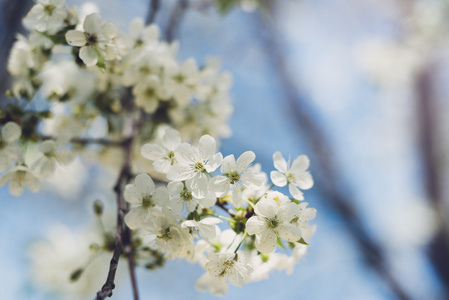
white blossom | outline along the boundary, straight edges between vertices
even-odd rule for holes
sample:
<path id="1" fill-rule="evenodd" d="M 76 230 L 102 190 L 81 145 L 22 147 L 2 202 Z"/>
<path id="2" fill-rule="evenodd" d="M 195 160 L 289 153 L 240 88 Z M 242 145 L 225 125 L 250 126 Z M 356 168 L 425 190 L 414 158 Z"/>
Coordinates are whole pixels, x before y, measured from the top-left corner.
<path id="1" fill-rule="evenodd" d="M 23 21 L 25 26 L 29 29 L 33 29 L 42 32 L 46 32 L 50 34 L 54 34 L 58 32 L 62 26 L 64 21 L 67 16 L 66 4 L 64 0 L 37 0 L 37 2 L 31 9 L 28 13 Z"/>
<path id="2" fill-rule="evenodd" d="M 26 186 L 32 191 L 35 192 L 40 189 L 40 183 L 36 176 L 25 166 L 20 165 L 15 167 L 3 175 L 0 179 L 0 187 L 6 185 L 9 181 L 9 190 L 12 195 L 19 196 L 22 194 Z"/>
<path id="3" fill-rule="evenodd" d="M 117 56 L 113 48 L 114 48 L 113 41 L 117 33 L 117 29 L 115 25 L 109 22 L 103 24 L 100 17 L 96 12 L 87 16 L 83 25 L 84 32 L 76 30 L 67 31 L 66 38 L 69 45 L 80 47 L 79 56 L 87 66 L 94 66 L 100 59 L 111 60 Z"/>
<path id="4" fill-rule="evenodd" d="M 311 174 L 307 171 L 310 163 L 308 157 L 305 155 L 300 155 L 295 159 L 290 167 L 280 152 L 276 152 L 273 156 L 274 166 L 279 171 L 272 171 L 270 175 L 272 182 L 277 186 L 284 187 L 282 186 L 288 185 L 290 194 L 296 199 L 300 200 L 304 200 L 303 194 L 299 189 L 310 189 L 314 183 Z"/>
<path id="5" fill-rule="evenodd" d="M 7 122 L 3 127 L 1 132 L 0 147 L 0 172 L 7 170 L 11 164 L 11 160 L 18 161 L 22 160 L 22 156 L 23 156 L 21 148 L 17 146 L 15 142 L 20 138 L 21 134 L 21 130 L 20 126 L 13 122 Z"/>
<path id="6" fill-rule="evenodd" d="M 181 144 L 177 149 L 177 153 L 179 158 L 177 161 L 169 171 L 166 177 L 170 180 L 179 181 L 188 180 L 189 190 L 191 190 L 193 195 L 198 198 L 202 198 L 208 193 L 208 178 L 206 174 L 215 171 L 220 165 L 223 159 L 221 153 L 216 153 L 216 143 L 214 138 L 208 135 L 205 135 L 200 138 L 198 145 L 196 147 L 186 143 Z"/>
<path id="7" fill-rule="evenodd" d="M 167 187 L 170 195 L 170 205 L 173 209 L 180 210 L 184 208 L 190 213 L 196 210 L 200 210 L 204 208 L 209 208 L 213 206 L 216 202 L 216 198 L 213 192 L 208 192 L 201 198 L 195 197 L 191 187 L 193 185 L 189 182 L 194 179 L 189 179 L 185 183 L 177 181 L 170 182 Z"/>
<path id="8" fill-rule="evenodd" d="M 128 184 L 125 188 L 124 196 L 125 200 L 133 205 L 129 212 L 125 215 L 125 222 L 129 228 L 134 229 L 142 227 L 147 219 L 152 218 L 150 210 L 157 205 L 161 207 L 168 203 L 168 193 L 166 187 L 161 187 L 155 188 L 155 184 L 149 175 L 145 174 L 140 174 L 136 176 L 134 184 Z"/>
<path id="9" fill-rule="evenodd" d="M 243 287 L 244 281 L 247 276 L 252 272 L 253 272 L 253 268 L 248 264 L 243 263 L 237 259 L 237 254 L 230 252 L 223 253 L 210 253 L 206 258 L 210 261 L 206 263 L 206 269 L 211 276 L 216 277 L 226 278 L 230 282 L 235 285 L 239 287 Z"/>
<path id="10" fill-rule="evenodd" d="M 39 175 L 45 177 L 52 176 L 56 168 L 57 164 L 64 165 L 69 165 L 75 158 L 75 154 L 70 150 L 63 150 L 57 151 L 57 149 L 64 146 L 66 142 L 61 139 L 55 141 L 51 140 L 47 140 L 42 143 L 39 148 L 40 152 L 42 152 L 44 156 L 37 160 L 30 168 Z"/>
<path id="11" fill-rule="evenodd" d="M 298 205 L 292 202 L 284 203 L 280 205 L 273 198 L 269 197 L 270 198 L 262 198 L 255 206 L 255 216 L 253 216 L 246 222 L 246 229 L 249 235 L 256 234 L 256 240 L 255 245 L 258 250 L 263 253 L 269 253 L 274 251 L 278 238 L 291 242 L 297 242 L 301 237 L 301 229 L 296 225 L 291 223 L 294 219 L 299 217 L 300 210 Z"/>
<path id="12" fill-rule="evenodd" d="M 216 235 L 217 230 L 216 229 L 216 224 L 221 223 L 223 222 L 220 219 L 211 217 L 209 217 L 199 221 L 189 220 L 183 222 L 182 225 L 183 228 L 192 227 L 196 227 L 202 236 L 206 239 L 214 239 Z"/>
<path id="13" fill-rule="evenodd" d="M 242 200 L 242 187 L 251 188 L 258 188 L 263 185 L 265 178 L 260 174 L 248 168 L 255 158 L 255 154 L 251 151 L 244 152 L 235 162 L 234 155 L 230 155 L 224 158 L 222 164 L 220 171 L 225 175 L 223 176 L 216 176 L 210 180 L 210 188 L 216 193 L 217 197 L 223 197 L 229 190 L 232 184 L 233 188 L 233 203 L 235 207 L 240 207 Z"/>
<path id="14" fill-rule="evenodd" d="M 175 153 L 178 147 L 181 143 L 181 139 L 178 131 L 171 129 L 167 129 L 162 137 L 161 142 L 162 145 L 154 143 L 148 143 L 142 146 L 141 150 L 141 154 L 146 158 L 153 161 L 153 166 L 157 172 L 166 174 L 170 168 L 176 161 Z"/>

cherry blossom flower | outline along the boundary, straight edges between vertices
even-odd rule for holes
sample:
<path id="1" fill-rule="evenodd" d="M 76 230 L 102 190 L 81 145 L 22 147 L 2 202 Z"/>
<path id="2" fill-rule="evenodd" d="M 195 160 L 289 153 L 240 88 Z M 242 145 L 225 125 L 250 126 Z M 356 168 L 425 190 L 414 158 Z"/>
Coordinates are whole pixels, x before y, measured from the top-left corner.
<path id="1" fill-rule="evenodd" d="M 216 176 L 209 181 L 210 188 L 215 192 L 217 197 L 223 197 L 229 190 L 232 184 L 233 188 L 233 202 L 235 207 L 240 207 L 242 200 L 242 187 L 253 188 L 259 188 L 264 184 L 265 178 L 263 175 L 248 168 L 255 158 L 255 154 L 251 151 L 244 152 L 235 162 L 234 155 L 230 155 L 224 158 L 220 169 L 224 176 Z"/>
<path id="2" fill-rule="evenodd" d="M 45 177 L 51 176 L 54 172 L 57 164 L 64 165 L 69 165 L 75 158 L 75 154 L 70 150 L 63 150 L 57 151 L 58 148 L 63 147 L 67 142 L 61 139 L 56 141 L 51 140 L 47 140 L 42 143 L 39 148 L 40 152 L 41 152 L 45 155 L 39 159 L 32 165 L 31 169 L 39 175 Z"/>
<path id="3" fill-rule="evenodd" d="M 239 287 L 243 287 L 244 281 L 247 276 L 252 272 L 253 272 L 253 268 L 249 264 L 245 264 L 238 260 L 236 253 L 228 252 L 223 253 L 211 253 L 206 257 L 210 261 L 206 263 L 206 269 L 211 276 L 226 279 L 235 285 Z"/>
<path id="4" fill-rule="evenodd" d="M 194 196 L 191 188 L 192 184 L 188 181 L 192 181 L 194 179 L 190 179 L 184 184 L 183 182 L 175 181 L 169 183 L 167 187 L 170 195 L 170 206 L 174 209 L 181 210 L 184 206 L 189 213 L 198 210 L 198 211 L 204 208 L 209 208 L 213 206 L 216 202 L 216 198 L 213 192 L 208 192 L 204 197 L 200 198 Z"/>
<path id="5" fill-rule="evenodd" d="M 38 0 L 37 2 L 31 9 L 23 21 L 25 26 L 30 29 L 36 30 L 40 32 L 46 32 L 50 34 L 56 34 L 62 26 L 67 16 L 66 4 L 64 0 Z"/>
<path id="6" fill-rule="evenodd" d="M 279 171 L 272 171 L 270 175 L 272 182 L 277 186 L 282 187 L 288 185 L 290 194 L 296 199 L 300 200 L 304 200 L 303 194 L 299 189 L 310 189 L 314 183 L 311 174 L 307 171 L 310 163 L 308 157 L 305 155 L 300 155 L 295 159 L 290 167 L 280 152 L 276 152 L 273 156 L 274 166 Z"/>
<path id="7" fill-rule="evenodd" d="M 133 206 L 125 217 L 125 222 L 129 228 L 134 229 L 142 227 L 147 219 L 152 218 L 150 210 L 157 205 L 161 207 L 168 203 L 168 193 L 166 187 L 161 187 L 155 188 L 155 184 L 149 175 L 143 173 L 136 176 L 134 184 L 128 184 L 125 188 L 124 196 L 126 201 L 132 204 Z"/>
<path id="8" fill-rule="evenodd" d="M 214 171 L 219 167 L 223 159 L 221 153 L 215 153 L 216 145 L 215 139 L 209 135 L 205 135 L 200 138 L 197 147 L 184 143 L 179 146 L 177 150 L 179 157 L 178 161 L 172 167 L 167 174 L 167 178 L 170 180 L 179 181 L 188 180 L 189 190 L 192 190 L 192 195 L 198 198 L 202 198 L 208 193 L 208 179 L 206 174 Z"/>
<path id="9" fill-rule="evenodd" d="M 201 220 L 197 222 L 198 221 L 190 220 L 185 221 L 181 224 L 182 228 L 192 227 L 196 227 L 202 236 L 206 239 L 210 240 L 215 238 L 217 230 L 216 229 L 216 224 L 221 223 L 223 222 L 221 220 L 217 218 L 210 217 Z"/>
<path id="10" fill-rule="evenodd" d="M 171 129 L 167 129 L 162 137 L 161 143 L 162 145 L 154 143 L 148 143 L 142 146 L 141 150 L 141 154 L 146 158 L 153 161 L 153 166 L 157 172 L 166 174 L 169 170 L 172 165 L 177 161 L 175 156 L 176 150 L 181 143 L 181 139 L 178 131 Z"/>
<path id="11" fill-rule="evenodd" d="M 246 229 L 249 235 L 256 234 L 256 240 L 255 245 L 258 250 L 263 253 L 269 253 L 274 251 L 278 238 L 291 242 L 297 242 L 301 237 L 301 229 L 294 224 L 291 224 L 291 221 L 299 217 L 300 209 L 298 205 L 292 202 L 284 203 L 280 205 L 272 198 L 262 198 L 255 206 L 255 216 L 253 216 L 246 222 Z"/>
<path id="12" fill-rule="evenodd" d="M 15 167 L 3 175 L 0 179 L 0 187 L 5 185 L 10 181 L 9 190 L 12 195 L 19 196 L 22 194 L 26 186 L 32 191 L 35 192 L 40 189 L 40 183 L 36 176 L 25 166 L 20 165 Z"/>
<path id="13" fill-rule="evenodd" d="M 22 150 L 14 143 L 19 139 L 21 135 L 21 130 L 20 126 L 13 122 L 9 122 L 4 125 L 1 132 L 0 147 L 0 172 L 7 170 L 11 164 L 11 160 L 18 161 L 22 159 Z"/>
<path id="14" fill-rule="evenodd" d="M 105 23 L 102 23 L 100 16 L 95 13 L 86 16 L 83 26 L 84 32 L 76 30 L 71 30 L 67 32 L 66 39 L 69 45 L 81 47 L 79 54 L 79 56 L 87 66 L 93 66 L 101 59 L 110 60 L 115 58 L 117 54 L 113 51 L 113 40 L 117 33 L 117 29 L 115 25 L 109 22 Z"/>

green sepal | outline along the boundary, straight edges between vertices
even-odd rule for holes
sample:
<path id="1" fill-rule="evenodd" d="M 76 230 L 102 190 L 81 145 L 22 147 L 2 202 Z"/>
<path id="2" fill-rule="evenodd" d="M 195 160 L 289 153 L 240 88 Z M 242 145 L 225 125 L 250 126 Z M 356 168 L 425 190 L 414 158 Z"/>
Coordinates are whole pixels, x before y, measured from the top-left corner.
<path id="1" fill-rule="evenodd" d="M 304 245 L 310 245 L 302 238 L 298 241 L 297 242 Z"/>
<path id="2" fill-rule="evenodd" d="M 281 247 L 283 249 L 285 249 L 284 245 L 283 245 L 282 241 L 278 236 L 277 239 L 277 245 Z"/>

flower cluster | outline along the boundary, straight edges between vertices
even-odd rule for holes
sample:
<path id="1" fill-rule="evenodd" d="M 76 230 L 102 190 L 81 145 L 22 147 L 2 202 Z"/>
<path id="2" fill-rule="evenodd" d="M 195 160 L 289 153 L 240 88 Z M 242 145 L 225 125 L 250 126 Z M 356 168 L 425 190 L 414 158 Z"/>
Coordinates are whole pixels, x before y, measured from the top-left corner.
<path id="1" fill-rule="evenodd" d="M 11 51 L 8 62 L 8 69 L 13 78 L 12 88 L 6 93 L 11 99 L 1 104 L 0 123 L 0 172 L 5 172 L 0 178 L 0 186 L 8 184 L 12 195 L 21 195 L 27 185 L 32 192 L 40 189 L 40 180 L 52 176 L 60 166 L 67 166 L 78 156 L 99 161 L 115 170 L 121 169 L 116 189 L 119 198 L 126 201 L 125 215 L 127 247 L 138 264 L 152 270 L 163 265 L 163 261 L 180 258 L 199 264 L 207 271 L 196 283 L 197 288 L 219 294 L 226 294 L 228 282 L 240 287 L 247 282 L 265 279 L 272 270 L 291 271 L 293 266 L 306 252 L 307 242 L 315 230 L 307 222 L 315 217 L 316 211 L 308 207 L 302 191 L 313 187 L 313 179 L 308 171 L 309 159 L 303 155 L 295 159 L 290 167 L 280 153 L 275 153 L 273 158 L 276 171 L 271 172 L 272 186 L 267 185 L 268 176 L 255 161 L 257 156 L 249 150 L 239 156 L 229 155 L 225 157 L 217 150 L 218 139 L 231 135 L 227 122 L 233 109 L 228 92 L 232 84 L 231 75 L 220 71 L 220 61 L 211 58 L 200 64 L 191 58 L 181 62 L 176 59 L 178 42 L 168 43 L 160 39 L 160 29 L 155 25 L 148 25 L 141 19 L 133 19 L 127 32 L 120 31 L 113 23 L 104 21 L 97 12 L 67 8 L 64 0 L 38 0 L 24 19 L 28 34 L 19 36 Z M 104 232 L 103 241 L 92 248 L 102 253 L 115 250 L 114 234 Z M 288 185 L 291 198 L 272 188 Z M 95 215 L 101 216 L 101 207 L 95 206 Z M 48 249 L 43 246 L 36 249 L 40 254 Z M 83 274 L 74 272 L 74 282 Z M 282 251 L 275 252 L 277 244 Z"/>
<path id="2" fill-rule="evenodd" d="M 197 281 L 197 288 L 209 290 L 214 293 L 223 294 L 227 292 L 227 281 L 241 288 L 245 282 L 260 280 L 267 277 L 271 270 L 291 270 L 293 264 L 304 255 L 307 242 L 315 229 L 307 223 L 316 216 L 316 209 L 307 207 L 308 203 L 298 201 L 304 199 L 303 193 L 297 188 L 306 189 L 312 187 L 313 181 L 308 169 L 310 160 L 304 155 L 297 157 L 290 168 L 279 152 L 273 155 L 274 165 L 278 170 L 271 173 L 273 183 L 272 187 L 267 187 L 267 175 L 261 171 L 260 167 L 251 165 L 256 157 L 252 151 L 245 152 L 236 159 L 233 154 L 224 158 L 220 152 L 216 153 L 216 143 L 214 138 L 208 135 L 202 136 L 196 146 L 188 143 L 181 143 L 180 135 L 176 130 L 168 129 L 160 140 L 143 145 L 141 151 L 143 156 L 151 160 L 156 171 L 165 174 L 169 184 L 162 182 L 157 188 L 151 177 L 144 173 L 137 175 L 133 183 L 126 186 L 124 197 L 133 206 L 124 219 L 126 223 L 133 230 L 139 229 L 147 246 L 162 253 L 166 259 L 184 258 L 192 262 L 198 262 L 208 272 Z M 271 188 L 275 186 L 281 187 L 289 184 L 293 199 Z M 274 253 L 277 244 L 282 248 L 291 248 L 283 253 Z M 223 219 L 232 229 L 222 231 L 219 226 L 223 226 Z M 214 208 L 219 208 L 225 212 L 225 217 L 221 213 Z"/>

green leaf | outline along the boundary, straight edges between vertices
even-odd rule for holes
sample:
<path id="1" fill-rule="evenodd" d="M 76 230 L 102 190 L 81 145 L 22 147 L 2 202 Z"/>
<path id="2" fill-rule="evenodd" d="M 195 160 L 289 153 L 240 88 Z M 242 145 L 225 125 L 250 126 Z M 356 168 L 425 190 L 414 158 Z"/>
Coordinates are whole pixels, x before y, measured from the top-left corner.
<path id="1" fill-rule="evenodd" d="M 304 245 L 310 245 L 306 242 L 304 242 L 306 241 L 302 238 L 297 242 Z"/>
<path id="2" fill-rule="evenodd" d="M 286 249 L 285 248 L 283 244 L 282 241 L 278 236 L 277 241 L 277 245 L 281 247 L 282 249 Z"/>
<path id="3" fill-rule="evenodd" d="M 296 199 L 292 198 L 290 198 L 291 201 L 299 205 L 300 203 L 300 201 Z"/>

